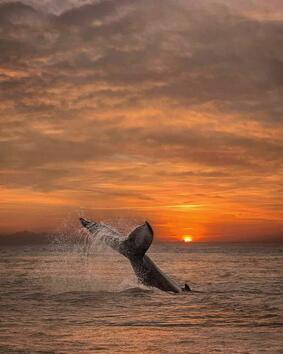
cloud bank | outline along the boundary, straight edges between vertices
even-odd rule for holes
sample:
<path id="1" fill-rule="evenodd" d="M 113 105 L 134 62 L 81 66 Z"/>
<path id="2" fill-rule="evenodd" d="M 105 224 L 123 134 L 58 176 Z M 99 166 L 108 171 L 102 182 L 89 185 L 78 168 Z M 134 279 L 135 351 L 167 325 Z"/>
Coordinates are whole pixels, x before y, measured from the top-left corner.
<path id="1" fill-rule="evenodd" d="M 104 209 L 128 208 L 134 210 L 149 208 L 148 212 L 159 226 L 159 234 L 174 234 L 174 225 L 167 222 L 168 217 L 176 219 L 178 233 L 183 233 L 188 224 L 198 235 L 237 235 L 247 229 L 250 235 L 273 234 L 282 229 L 282 171 L 283 149 L 282 133 L 283 93 L 283 23 L 280 17 L 283 11 L 280 2 L 257 2 L 258 7 L 249 2 L 228 2 L 159 0 L 155 1 L 107 0 L 103 1 L 45 1 L 37 8 L 33 2 L 5 2 L 0 5 L 0 118 L 0 144 L 2 203 L 5 211 L 2 217 L 3 229 L 9 228 L 5 220 L 8 212 L 22 213 L 21 195 L 23 200 L 30 195 L 35 208 L 24 212 L 24 218 L 31 226 L 32 214 L 39 204 L 47 215 L 41 225 L 56 223 L 67 208 Z M 188 212 L 186 205 L 200 205 Z"/>

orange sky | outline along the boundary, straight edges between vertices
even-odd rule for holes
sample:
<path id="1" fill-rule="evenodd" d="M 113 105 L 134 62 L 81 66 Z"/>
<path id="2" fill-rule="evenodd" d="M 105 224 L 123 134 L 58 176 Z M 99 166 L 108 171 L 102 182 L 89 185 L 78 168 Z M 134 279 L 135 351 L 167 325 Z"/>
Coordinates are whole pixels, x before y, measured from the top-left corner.
<path id="1" fill-rule="evenodd" d="M 269 240 L 283 238 L 282 168 L 283 156 L 282 98 L 283 94 L 283 50 L 282 45 L 283 23 L 283 5 L 277 1 L 225 1 L 117 0 L 91 1 L 87 4 L 63 1 L 60 6 L 51 0 L 41 4 L 40 10 L 34 1 L 13 4 L 0 2 L 0 194 L 0 234 L 24 230 L 41 231 L 58 229 L 68 220 L 74 220 L 81 215 L 98 220 L 107 220 L 115 224 L 118 219 L 130 224 L 150 220 L 160 240 L 181 240 L 183 235 L 192 235 L 194 241 L 210 241 Z"/>

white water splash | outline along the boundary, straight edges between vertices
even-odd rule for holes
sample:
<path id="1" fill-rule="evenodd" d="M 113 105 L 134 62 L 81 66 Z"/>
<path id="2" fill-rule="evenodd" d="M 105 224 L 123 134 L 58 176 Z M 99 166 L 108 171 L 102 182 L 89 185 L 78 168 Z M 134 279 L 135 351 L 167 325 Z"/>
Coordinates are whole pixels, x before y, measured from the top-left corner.
<path id="1" fill-rule="evenodd" d="M 51 245 L 52 253 L 45 257 L 37 272 L 37 279 L 45 289 L 52 293 L 80 291 L 87 291 L 98 292 L 102 291 L 111 292 L 118 292 L 133 288 L 140 287 L 144 289 L 142 285 L 138 284 L 137 280 L 127 259 L 122 256 L 108 247 L 103 241 L 105 231 L 98 231 L 96 235 L 92 235 L 84 228 L 78 227 L 78 223 L 74 224 L 74 221 L 66 220 Z M 123 226 L 124 230 L 128 227 L 124 222 Z M 107 225 L 112 229 L 116 229 L 113 225 Z M 120 222 L 118 225 L 120 230 L 122 229 Z"/>

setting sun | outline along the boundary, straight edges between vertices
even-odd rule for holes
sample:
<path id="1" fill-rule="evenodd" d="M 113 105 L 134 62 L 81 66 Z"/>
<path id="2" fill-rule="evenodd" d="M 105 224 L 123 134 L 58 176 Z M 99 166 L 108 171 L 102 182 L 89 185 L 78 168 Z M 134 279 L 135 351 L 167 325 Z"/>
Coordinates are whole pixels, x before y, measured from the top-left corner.
<path id="1" fill-rule="evenodd" d="M 192 236 L 188 235 L 184 235 L 183 237 L 183 241 L 187 243 L 188 242 L 192 242 L 193 240 Z"/>

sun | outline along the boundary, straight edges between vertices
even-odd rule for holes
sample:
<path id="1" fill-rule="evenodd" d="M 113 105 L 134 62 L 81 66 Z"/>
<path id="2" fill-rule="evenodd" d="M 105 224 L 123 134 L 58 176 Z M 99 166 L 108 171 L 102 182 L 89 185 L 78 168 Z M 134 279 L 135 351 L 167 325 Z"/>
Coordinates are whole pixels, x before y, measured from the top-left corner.
<path id="1" fill-rule="evenodd" d="M 183 241 L 187 243 L 188 243 L 193 241 L 193 237 L 190 235 L 183 235 Z"/>

